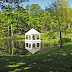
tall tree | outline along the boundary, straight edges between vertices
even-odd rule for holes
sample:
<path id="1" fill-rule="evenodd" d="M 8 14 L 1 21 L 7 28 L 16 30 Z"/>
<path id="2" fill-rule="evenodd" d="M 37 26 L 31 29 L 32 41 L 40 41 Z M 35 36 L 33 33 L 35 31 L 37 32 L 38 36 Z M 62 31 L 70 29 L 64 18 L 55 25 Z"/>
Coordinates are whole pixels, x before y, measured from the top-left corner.
<path id="1" fill-rule="evenodd" d="M 67 16 L 68 16 L 66 20 L 67 24 L 68 24 L 68 28 L 70 28 L 72 24 L 71 25 L 72 21 L 72 9 L 70 8 L 68 8 Z"/>
<path id="2" fill-rule="evenodd" d="M 64 27 L 65 25 L 66 27 L 66 23 L 65 22 L 68 16 L 68 11 L 69 5 L 67 1 L 63 0 L 57 0 L 51 5 L 53 6 L 49 9 L 53 10 L 49 13 L 54 16 L 52 17 L 55 19 L 56 23 L 59 28 L 60 36 L 60 48 L 62 48 L 62 33 L 61 35 L 62 30 Z"/>
<path id="3" fill-rule="evenodd" d="M 5 6 L 3 13 L 6 17 L 8 21 L 6 25 L 8 24 L 8 38 L 9 38 L 9 26 L 11 24 L 11 26 L 12 26 L 11 21 L 12 21 L 12 6 L 10 5 Z M 11 37 L 12 37 L 12 32 L 11 32 Z M 12 29 L 12 27 L 11 28 Z M 11 30 L 12 31 L 12 30 Z"/>
<path id="4" fill-rule="evenodd" d="M 43 20 L 42 15 L 44 12 L 43 10 L 42 11 L 40 6 L 38 4 L 33 4 L 31 6 L 30 5 L 27 5 L 25 9 L 26 9 L 26 12 L 28 12 L 28 15 L 29 15 L 29 20 L 27 21 L 28 25 L 30 28 L 34 28 L 38 30 L 41 29 L 42 24 L 41 24 L 42 21 Z M 42 12 L 42 13 L 41 13 Z M 42 20 L 41 20 L 42 19 Z"/>
<path id="5" fill-rule="evenodd" d="M 14 26 L 15 30 L 13 31 L 18 32 L 19 32 L 20 35 L 21 32 L 25 32 L 26 31 L 28 27 L 26 26 L 29 24 L 25 23 L 28 21 L 28 14 L 25 10 L 24 8 L 20 7 L 18 7 L 18 8 L 14 10 Z M 15 31 L 16 30 L 18 31 Z"/>

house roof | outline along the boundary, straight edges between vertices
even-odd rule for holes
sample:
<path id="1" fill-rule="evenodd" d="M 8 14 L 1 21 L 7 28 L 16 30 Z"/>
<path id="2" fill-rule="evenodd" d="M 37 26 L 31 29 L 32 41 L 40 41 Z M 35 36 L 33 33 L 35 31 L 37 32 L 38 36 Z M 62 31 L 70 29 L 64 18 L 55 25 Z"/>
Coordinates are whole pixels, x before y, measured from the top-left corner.
<path id="1" fill-rule="evenodd" d="M 39 32 L 32 28 L 33 29 L 29 30 L 26 34 L 25 32 L 26 35 L 37 34 L 41 34 Z"/>

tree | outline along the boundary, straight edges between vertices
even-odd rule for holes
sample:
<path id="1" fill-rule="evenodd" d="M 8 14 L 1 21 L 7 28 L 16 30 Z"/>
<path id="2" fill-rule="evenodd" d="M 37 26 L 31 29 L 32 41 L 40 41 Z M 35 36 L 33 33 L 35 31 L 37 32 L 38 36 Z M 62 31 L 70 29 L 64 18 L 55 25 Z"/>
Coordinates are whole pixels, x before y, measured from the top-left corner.
<path id="1" fill-rule="evenodd" d="M 66 20 L 66 21 L 68 25 L 69 30 L 70 28 L 72 24 L 71 25 L 72 21 L 72 9 L 70 8 L 68 8 L 67 16 L 68 16 Z"/>
<path id="2" fill-rule="evenodd" d="M 15 30 L 18 30 L 14 32 L 17 32 L 18 31 L 20 35 L 21 32 L 25 32 L 26 31 L 28 27 L 26 26 L 29 24 L 25 23 L 28 21 L 28 14 L 25 10 L 24 8 L 20 7 L 18 7 L 18 8 L 14 10 L 14 24 Z"/>
<path id="3" fill-rule="evenodd" d="M 65 22 L 68 16 L 68 10 L 69 6 L 67 1 L 63 0 L 56 0 L 52 5 L 50 8 L 52 11 L 50 11 L 50 14 L 54 17 L 51 19 L 55 19 L 57 25 L 55 25 L 59 28 L 60 36 L 60 48 L 62 48 L 62 34 L 61 33 L 64 28 L 65 25 L 66 27 L 66 23 Z"/>
<path id="4" fill-rule="evenodd" d="M 40 9 L 42 8 L 37 4 L 33 4 L 30 6 L 31 5 L 27 5 L 25 9 L 26 11 L 27 13 L 28 11 L 29 20 L 27 22 L 30 29 L 32 28 L 36 28 L 35 29 L 40 31 L 40 30 L 42 27 L 42 21 L 45 22 L 43 21 L 44 11 Z"/>
<path id="5" fill-rule="evenodd" d="M 20 4 L 23 2 L 29 2 L 29 0 L 1 0 L 0 2 L 0 6 L 3 11 L 5 9 L 3 8 L 7 5 L 5 4 L 13 5 L 14 8 L 17 8 L 19 5 Z"/>
<path id="6" fill-rule="evenodd" d="M 3 34 L 4 30 L 2 26 L 2 19 L 1 21 L 2 17 L 2 14 L 0 14 L 0 37 L 3 37 Z"/>
<path id="7" fill-rule="evenodd" d="M 7 5 L 7 7 L 6 5 L 3 12 L 6 17 L 8 21 L 6 25 L 8 24 L 8 39 L 9 37 L 9 26 L 11 23 L 11 27 L 12 26 L 11 21 L 12 23 L 12 6 L 11 5 Z M 13 34 L 12 33 L 12 27 L 11 28 L 11 39 Z"/>

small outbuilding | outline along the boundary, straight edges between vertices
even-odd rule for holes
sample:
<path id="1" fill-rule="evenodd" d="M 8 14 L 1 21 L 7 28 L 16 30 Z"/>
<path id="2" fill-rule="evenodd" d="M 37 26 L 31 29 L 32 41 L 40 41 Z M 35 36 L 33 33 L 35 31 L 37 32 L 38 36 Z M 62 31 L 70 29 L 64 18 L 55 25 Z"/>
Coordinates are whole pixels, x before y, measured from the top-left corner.
<path id="1" fill-rule="evenodd" d="M 26 33 L 25 34 L 25 48 L 28 49 L 36 49 L 41 47 L 41 42 L 40 33 L 34 29 L 33 28 Z"/>

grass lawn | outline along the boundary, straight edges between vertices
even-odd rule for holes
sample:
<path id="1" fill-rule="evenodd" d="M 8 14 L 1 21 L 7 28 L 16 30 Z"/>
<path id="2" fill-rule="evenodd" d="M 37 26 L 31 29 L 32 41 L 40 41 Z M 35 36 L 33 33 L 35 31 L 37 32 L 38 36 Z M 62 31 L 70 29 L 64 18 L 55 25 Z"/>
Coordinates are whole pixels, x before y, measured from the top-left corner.
<path id="1" fill-rule="evenodd" d="M 57 48 L 51 48 L 43 52 L 40 52 L 36 54 L 32 55 L 12 55 L 14 56 L 10 55 L 0 55 L 0 72 L 72 72 L 72 42 L 68 43 L 67 42 L 63 48 L 55 47 Z"/>
<path id="2" fill-rule="evenodd" d="M 48 33 L 41 33 L 41 39 L 44 41 L 49 41 L 49 37 Z M 50 41 L 58 41 L 60 38 L 59 32 L 54 32 L 54 34 L 55 38 L 51 38 Z M 62 37 L 65 38 L 70 38 L 72 41 L 72 34 L 65 34 L 63 31 L 62 33 Z"/>
<path id="3" fill-rule="evenodd" d="M 23 40 L 24 42 L 25 38 L 25 35 L 17 35 L 13 36 L 13 39 L 11 40 L 21 40 L 22 41 Z M 49 41 L 49 37 L 48 33 L 41 33 L 41 37 L 42 41 Z M 52 38 L 51 37 L 50 41 L 58 41 L 60 39 L 59 34 L 59 32 L 54 32 L 55 39 L 54 37 L 54 39 Z M 72 34 L 65 34 L 63 31 L 62 33 L 62 37 L 65 38 L 70 38 L 72 41 Z M 0 37 L 0 40 L 4 39 L 8 39 L 9 38 L 7 37 L 4 38 L 3 36 L 1 39 Z M 12 38 L 10 37 L 9 37 L 10 40 Z"/>
<path id="4" fill-rule="evenodd" d="M 10 35 L 9 40 L 18 40 L 25 40 L 25 35 L 16 35 L 18 36 L 13 36 L 13 38 L 11 39 L 11 37 Z M 1 37 L 0 40 L 5 40 L 3 39 L 8 40 L 8 37 Z"/>

